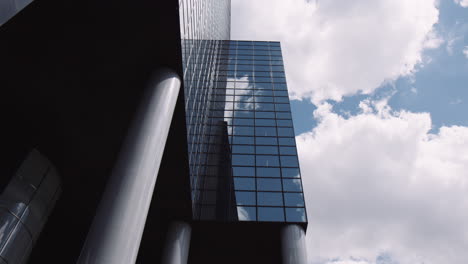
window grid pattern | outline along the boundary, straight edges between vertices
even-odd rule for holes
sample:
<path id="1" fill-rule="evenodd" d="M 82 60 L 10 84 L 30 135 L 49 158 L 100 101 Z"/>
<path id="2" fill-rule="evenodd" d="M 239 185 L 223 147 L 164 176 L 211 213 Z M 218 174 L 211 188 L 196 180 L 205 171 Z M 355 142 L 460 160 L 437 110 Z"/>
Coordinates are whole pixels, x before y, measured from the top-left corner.
<path id="1" fill-rule="evenodd" d="M 220 41 L 214 46 L 206 46 L 198 55 L 200 59 L 188 64 L 195 74 L 186 77 L 192 86 L 186 93 L 186 101 L 189 153 L 194 218 L 202 220 L 290 222 L 306 222 L 306 214 L 299 166 L 281 49 L 280 42 Z M 216 63 L 210 64 L 210 59 Z"/>

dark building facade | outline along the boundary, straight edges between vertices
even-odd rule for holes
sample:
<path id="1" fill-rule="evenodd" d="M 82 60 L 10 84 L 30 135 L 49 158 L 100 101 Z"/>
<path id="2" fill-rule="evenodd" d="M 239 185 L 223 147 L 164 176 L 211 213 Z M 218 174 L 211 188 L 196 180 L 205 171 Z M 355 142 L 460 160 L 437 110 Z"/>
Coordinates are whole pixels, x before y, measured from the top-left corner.
<path id="1" fill-rule="evenodd" d="M 0 49 L 3 62 L 0 83 L 5 90 L 0 107 L 4 128 L 2 134 L 1 167 L 0 224 L 5 227 L 0 240 L 0 263 L 160 263 L 301 263 L 305 261 L 303 243 L 307 220 L 280 42 L 230 40 L 230 1 L 148 1 L 113 1 L 35 0 L 21 11 L 1 10 Z M 14 186 L 34 186 L 34 193 Z M 28 210 L 41 213 L 28 218 Z"/>

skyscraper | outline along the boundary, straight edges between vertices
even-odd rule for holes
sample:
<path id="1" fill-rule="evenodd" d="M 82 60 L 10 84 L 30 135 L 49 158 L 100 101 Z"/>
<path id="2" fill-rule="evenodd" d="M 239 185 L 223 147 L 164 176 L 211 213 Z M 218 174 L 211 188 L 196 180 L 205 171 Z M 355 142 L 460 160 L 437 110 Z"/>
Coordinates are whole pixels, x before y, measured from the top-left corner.
<path id="1" fill-rule="evenodd" d="M 62 183 L 62 195 L 58 200 L 30 257 L 30 263 L 44 263 L 52 256 L 59 263 L 159 263 L 172 263 L 186 259 L 190 263 L 298 263 L 303 256 L 300 248 L 307 222 L 280 43 L 265 41 L 230 41 L 230 1 L 167 1 L 163 4 L 152 1 L 99 1 L 95 2 L 46 0 L 33 2 L 0 28 L 0 50 L 4 59 L 2 82 L 6 90 L 2 111 L 7 128 L 2 153 L 7 161 L 2 168 L 3 175 L 13 175 L 32 148 L 44 155 L 56 167 Z M 2 180 L 4 187 L 9 181 L 8 177 Z"/>

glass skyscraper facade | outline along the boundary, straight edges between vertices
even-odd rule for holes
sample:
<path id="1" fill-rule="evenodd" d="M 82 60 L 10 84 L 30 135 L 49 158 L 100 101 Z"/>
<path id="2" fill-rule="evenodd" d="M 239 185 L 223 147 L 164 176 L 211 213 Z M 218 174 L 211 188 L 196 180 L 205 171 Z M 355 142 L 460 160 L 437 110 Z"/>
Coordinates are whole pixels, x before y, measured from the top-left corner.
<path id="1" fill-rule="evenodd" d="M 259 41 L 219 41 L 220 45 L 216 46 L 216 51 L 209 48 L 200 51 L 199 58 L 209 57 L 212 63 L 201 60 L 189 61 L 184 71 L 195 73 L 184 77 L 186 105 L 193 210 L 194 218 L 199 220 L 281 222 L 307 222 L 299 167 L 280 43 Z"/>

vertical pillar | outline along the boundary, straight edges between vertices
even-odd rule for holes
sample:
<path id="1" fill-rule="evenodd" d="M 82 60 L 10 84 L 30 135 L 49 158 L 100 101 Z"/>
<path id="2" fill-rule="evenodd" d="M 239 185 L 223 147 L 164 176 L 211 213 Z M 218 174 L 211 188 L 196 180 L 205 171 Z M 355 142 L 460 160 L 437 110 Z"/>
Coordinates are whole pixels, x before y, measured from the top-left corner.
<path id="1" fill-rule="evenodd" d="M 185 222 L 178 221 L 172 223 L 167 233 L 165 247 L 164 245 L 162 264 L 187 264 L 189 252 L 191 233 L 191 228 L 189 224 Z"/>
<path id="2" fill-rule="evenodd" d="M 150 83 L 131 126 L 116 164 L 110 176 L 89 232 L 77 263 L 91 264 L 96 263 L 128 264 L 135 263 L 145 224 L 155 184 L 178 95 L 181 83 L 177 74 L 167 69 L 162 69 L 157 72 Z"/>
<path id="3" fill-rule="evenodd" d="M 282 252 L 283 264 L 306 264 L 307 262 L 305 243 L 305 233 L 302 227 L 298 225 L 291 224 L 284 227 L 281 231 Z"/>

